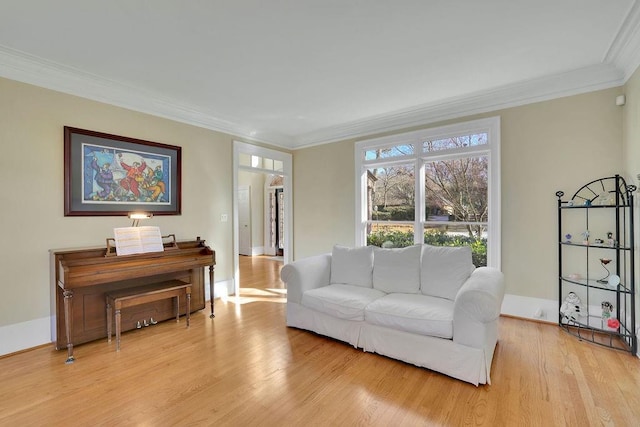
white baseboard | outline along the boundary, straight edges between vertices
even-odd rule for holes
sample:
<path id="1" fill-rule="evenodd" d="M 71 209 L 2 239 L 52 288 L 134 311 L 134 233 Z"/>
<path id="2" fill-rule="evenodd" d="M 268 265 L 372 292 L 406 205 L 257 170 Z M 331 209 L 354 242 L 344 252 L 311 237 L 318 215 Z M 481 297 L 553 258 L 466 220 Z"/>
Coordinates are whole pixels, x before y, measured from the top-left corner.
<path id="1" fill-rule="evenodd" d="M 505 294 L 501 310 L 501 314 L 547 322 L 552 323 L 557 323 L 558 319 L 558 301 L 531 297 L 518 296 L 518 295 Z"/>
<path id="2" fill-rule="evenodd" d="M 45 344 L 54 343 L 56 340 L 56 315 L 52 316 L 25 322 L 0 327 L 0 356 L 17 352 Z M 214 297 L 218 298 L 224 295 L 231 295 L 234 291 L 233 279 L 216 282 L 214 284 Z M 205 301 L 210 301 L 210 291 L 209 287 L 208 274 L 205 274 Z"/>
<path id="3" fill-rule="evenodd" d="M 55 325 L 50 316 L 20 323 L 0 327 L 0 355 L 4 355 L 35 347 L 53 342 L 52 335 L 55 335 L 55 328 L 51 325 Z"/>
<path id="4" fill-rule="evenodd" d="M 0 356 L 42 345 L 55 342 L 56 338 L 55 323 L 55 316 L 51 316 L 21 323 L 0 327 Z M 558 315 L 558 301 L 506 294 L 501 309 L 501 314 L 551 323 L 557 323 Z M 214 297 L 218 298 L 234 294 L 234 288 L 233 279 L 214 282 Z M 208 277 L 205 273 L 205 299 L 210 300 Z"/>
<path id="5" fill-rule="evenodd" d="M 557 324 L 558 320 L 559 305 L 558 302 L 559 301 L 505 294 L 501 310 L 501 314 L 522 318 Z M 602 307 L 596 306 L 590 306 L 588 310 L 592 313 L 599 313 Z M 640 343 L 640 326 L 635 333 Z M 640 358 L 640 349 L 635 355 Z M 626 322 L 631 322 L 629 317 Z"/>
<path id="6" fill-rule="evenodd" d="M 251 247 L 250 250 L 247 246 L 244 250 L 241 249 L 239 253 L 242 255 L 249 256 L 254 256 L 261 255 L 265 254 L 265 248 L 261 246 L 259 247 Z"/>
<path id="7" fill-rule="evenodd" d="M 214 283 L 214 298 L 225 297 L 234 293 L 234 279 L 229 279 L 227 280 L 219 281 Z M 210 300 L 210 294 L 209 283 L 207 275 L 205 275 L 205 300 Z"/>

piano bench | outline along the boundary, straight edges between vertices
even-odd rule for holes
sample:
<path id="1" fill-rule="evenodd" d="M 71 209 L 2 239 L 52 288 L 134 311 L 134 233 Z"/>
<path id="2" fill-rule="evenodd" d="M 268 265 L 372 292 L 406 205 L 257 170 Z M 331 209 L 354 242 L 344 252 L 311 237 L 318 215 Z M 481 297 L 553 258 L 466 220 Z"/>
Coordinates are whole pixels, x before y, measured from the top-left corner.
<path id="1" fill-rule="evenodd" d="M 186 296 L 186 318 L 187 328 L 189 327 L 190 321 L 191 284 L 180 280 L 172 280 L 168 281 L 110 292 L 106 296 L 107 328 L 108 342 L 111 342 L 112 330 L 112 309 L 115 309 L 116 345 L 116 350 L 120 351 L 121 321 L 121 309 L 169 298 L 175 298 L 176 316 L 176 321 L 179 322 L 179 299 L 181 295 Z"/>

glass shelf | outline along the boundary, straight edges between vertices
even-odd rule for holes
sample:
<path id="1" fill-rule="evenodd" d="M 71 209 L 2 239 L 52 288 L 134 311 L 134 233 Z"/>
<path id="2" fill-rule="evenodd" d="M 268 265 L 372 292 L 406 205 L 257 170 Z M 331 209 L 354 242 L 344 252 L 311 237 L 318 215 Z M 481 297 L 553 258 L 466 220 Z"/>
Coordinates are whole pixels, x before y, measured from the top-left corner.
<path id="1" fill-rule="evenodd" d="M 624 286 L 625 285 L 620 284 L 615 287 L 610 287 L 605 283 L 601 283 L 596 280 L 592 279 L 572 279 L 564 276 L 560 278 L 566 282 L 577 285 L 587 287 L 603 290 L 623 293 L 626 294 L 632 294 L 632 291 Z"/>
<path id="2" fill-rule="evenodd" d="M 625 208 L 630 206 L 626 204 L 621 204 L 617 206 L 615 205 L 591 205 L 587 206 L 583 205 L 575 205 L 573 206 L 565 205 L 569 202 L 563 201 L 561 202 L 563 205 L 559 208 L 563 209 L 591 209 L 614 208 L 618 207 L 619 208 Z"/>
<path id="3" fill-rule="evenodd" d="M 569 333 L 583 340 L 607 347 L 625 351 L 631 351 L 632 349 L 629 344 L 633 337 L 622 323 L 618 329 L 612 329 L 605 326 L 601 317 L 592 315 L 588 316 L 576 316 L 575 320 L 566 318 L 560 313 L 562 319 L 559 325 Z"/>
<path id="4" fill-rule="evenodd" d="M 619 334 L 618 329 L 611 329 L 605 326 L 604 326 L 602 318 L 599 316 L 591 315 L 587 316 L 577 315 L 574 320 L 563 318 L 563 325 L 574 326 L 593 329 L 597 331 L 597 332 Z"/>
<path id="5" fill-rule="evenodd" d="M 574 242 L 571 242 L 561 241 L 560 244 L 568 246 L 586 247 L 593 248 L 602 249 L 625 250 L 629 250 L 631 249 L 627 247 L 617 246 L 612 246 L 601 244 L 586 244 Z"/>

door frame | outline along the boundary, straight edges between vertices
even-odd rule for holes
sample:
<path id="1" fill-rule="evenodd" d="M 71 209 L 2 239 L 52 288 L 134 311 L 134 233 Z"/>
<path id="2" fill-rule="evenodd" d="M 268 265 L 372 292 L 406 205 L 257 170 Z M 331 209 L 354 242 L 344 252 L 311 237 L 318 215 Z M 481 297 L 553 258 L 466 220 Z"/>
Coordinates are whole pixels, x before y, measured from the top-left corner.
<path id="1" fill-rule="evenodd" d="M 291 262 L 293 250 L 292 245 L 293 240 L 292 197 L 292 186 L 293 182 L 292 173 L 292 155 L 286 152 L 274 150 L 239 141 L 233 141 L 233 243 L 234 275 L 234 295 L 239 296 L 240 281 L 239 262 L 239 226 L 238 217 L 238 170 L 244 170 L 249 172 L 271 174 L 277 173 L 283 175 L 284 204 L 285 202 L 284 240 L 285 246 L 283 259 L 285 264 Z M 240 154 L 247 154 L 281 161 L 283 165 L 283 171 L 276 171 L 249 166 L 240 165 Z"/>

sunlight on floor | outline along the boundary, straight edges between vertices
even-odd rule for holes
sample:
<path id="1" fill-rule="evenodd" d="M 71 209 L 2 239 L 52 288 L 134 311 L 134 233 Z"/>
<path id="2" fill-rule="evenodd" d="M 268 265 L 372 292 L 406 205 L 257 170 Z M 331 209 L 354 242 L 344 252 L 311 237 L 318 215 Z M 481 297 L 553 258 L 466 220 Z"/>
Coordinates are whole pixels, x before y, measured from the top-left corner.
<path id="1" fill-rule="evenodd" d="M 232 296 L 227 296 L 221 297 L 222 301 L 241 305 L 254 302 L 263 302 L 286 303 L 286 289 L 266 288 L 268 289 L 246 288 L 240 288 L 240 297 Z"/>

